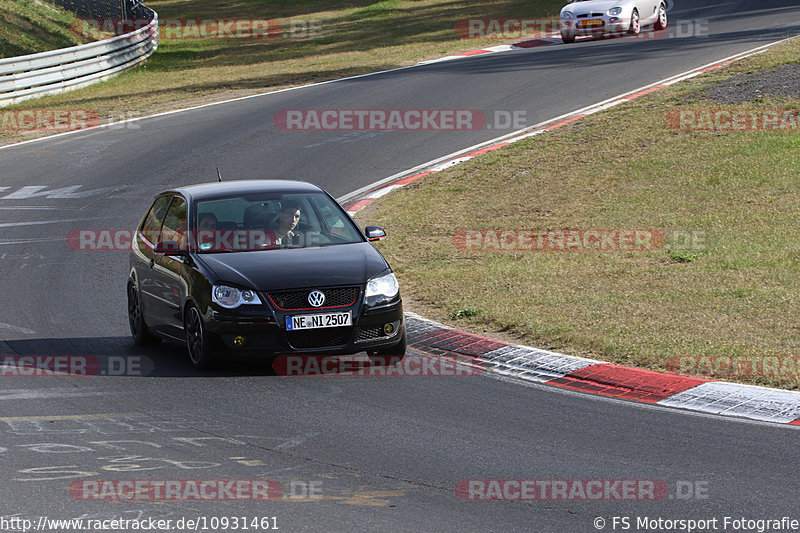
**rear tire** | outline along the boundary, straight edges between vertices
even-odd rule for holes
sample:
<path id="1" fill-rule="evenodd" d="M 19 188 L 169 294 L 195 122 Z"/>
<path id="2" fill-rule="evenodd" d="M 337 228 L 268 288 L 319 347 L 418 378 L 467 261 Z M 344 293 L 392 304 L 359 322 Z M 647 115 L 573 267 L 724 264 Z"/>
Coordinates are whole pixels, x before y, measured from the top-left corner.
<path id="1" fill-rule="evenodd" d="M 666 29 L 668 22 L 666 8 L 664 4 L 660 4 L 658 11 L 658 16 L 657 20 L 654 25 L 654 30 L 658 31 Z"/>
<path id="2" fill-rule="evenodd" d="M 191 363 L 197 369 L 204 370 L 213 367 L 215 362 L 214 357 L 211 352 L 208 340 L 199 311 L 195 306 L 190 304 L 185 313 L 184 326 L 187 347 Z"/>
<path id="3" fill-rule="evenodd" d="M 631 23 L 629 28 L 628 33 L 633 36 L 639 36 L 641 29 L 641 24 L 639 15 L 638 10 L 634 9 L 631 16 Z"/>
<path id="4" fill-rule="evenodd" d="M 151 333 L 146 323 L 142 312 L 141 303 L 137 289 L 133 280 L 128 283 L 127 291 L 128 301 L 128 311 L 129 325 L 133 340 L 135 345 L 145 345 L 158 343 L 160 339 Z"/>

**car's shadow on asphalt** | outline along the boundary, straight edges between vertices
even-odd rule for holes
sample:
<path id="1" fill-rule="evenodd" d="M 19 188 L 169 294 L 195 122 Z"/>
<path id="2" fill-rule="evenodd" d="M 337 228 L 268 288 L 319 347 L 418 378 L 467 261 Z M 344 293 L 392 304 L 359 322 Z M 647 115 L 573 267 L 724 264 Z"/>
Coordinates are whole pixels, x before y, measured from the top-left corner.
<path id="1" fill-rule="evenodd" d="M 129 336 L 114 337 L 52 338 L 13 340 L 2 342 L 0 353 L 1 361 L 0 376 L 27 375 L 50 375 L 54 373 L 94 376 L 119 377 L 182 377 L 276 376 L 270 357 L 255 357 L 249 360 L 233 359 L 222 361 L 211 370 L 198 370 L 192 366 L 185 345 L 164 341 L 151 346 L 136 346 Z"/>
<path id="2" fill-rule="evenodd" d="M 137 377 L 144 378 L 167 377 L 182 378 L 245 377 L 258 376 L 280 378 L 297 376 L 350 375 L 354 372 L 363 371 L 373 366 L 365 354 L 339 358 L 325 354 L 310 356 L 258 356 L 220 358 L 211 370 L 198 370 L 192 366 L 185 345 L 176 342 L 164 341 L 154 345 L 142 346 L 135 345 L 129 336 L 114 337 L 94 337 L 29 339 L 0 342 L 0 377 L 25 376 L 45 376 L 64 375 L 114 377 Z M 387 356 L 375 366 L 394 365 L 393 356 Z"/>

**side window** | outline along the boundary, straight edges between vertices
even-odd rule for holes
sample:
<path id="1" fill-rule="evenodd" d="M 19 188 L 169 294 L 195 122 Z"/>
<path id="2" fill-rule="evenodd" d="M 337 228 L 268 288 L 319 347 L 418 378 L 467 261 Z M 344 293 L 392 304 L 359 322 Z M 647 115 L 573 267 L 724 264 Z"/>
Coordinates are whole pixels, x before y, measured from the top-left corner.
<path id="1" fill-rule="evenodd" d="M 181 249 L 183 248 L 187 225 L 187 205 L 185 200 L 179 196 L 175 196 L 172 201 L 166 214 L 163 225 L 161 240 L 165 241 L 170 240 L 176 241 Z"/>
<path id="2" fill-rule="evenodd" d="M 356 241 L 360 240 L 360 236 L 355 231 L 351 223 L 344 218 L 341 212 L 337 209 L 325 198 L 315 196 L 312 200 L 324 219 L 327 226 L 330 232 L 351 241 Z"/>
<path id="3" fill-rule="evenodd" d="M 142 225 L 141 230 L 142 235 L 153 245 L 158 242 L 162 223 L 170 200 L 170 196 L 161 196 L 156 199 L 152 205 Z"/>

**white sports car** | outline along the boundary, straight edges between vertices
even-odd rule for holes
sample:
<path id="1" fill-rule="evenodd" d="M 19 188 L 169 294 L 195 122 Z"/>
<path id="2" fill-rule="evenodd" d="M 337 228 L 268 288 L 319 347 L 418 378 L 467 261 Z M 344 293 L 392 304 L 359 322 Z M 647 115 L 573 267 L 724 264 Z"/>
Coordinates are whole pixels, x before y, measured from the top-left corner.
<path id="1" fill-rule="evenodd" d="M 570 4 L 561 9 L 560 22 L 561 39 L 566 43 L 574 42 L 576 36 L 590 35 L 594 36 L 631 34 L 638 35 L 643 26 L 652 25 L 654 30 L 661 30 L 667 27 L 667 17 L 666 0 L 570 0 Z"/>

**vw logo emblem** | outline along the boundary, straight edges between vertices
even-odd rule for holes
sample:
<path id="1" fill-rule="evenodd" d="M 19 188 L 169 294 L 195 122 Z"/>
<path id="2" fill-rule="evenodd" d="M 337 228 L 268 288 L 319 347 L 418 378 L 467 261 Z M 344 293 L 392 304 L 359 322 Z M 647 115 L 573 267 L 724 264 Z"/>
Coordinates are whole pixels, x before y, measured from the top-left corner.
<path id="1" fill-rule="evenodd" d="M 314 307 L 318 307 L 322 306 L 325 301 L 325 295 L 320 291 L 315 290 L 309 293 L 308 297 L 308 301 L 310 305 Z"/>

